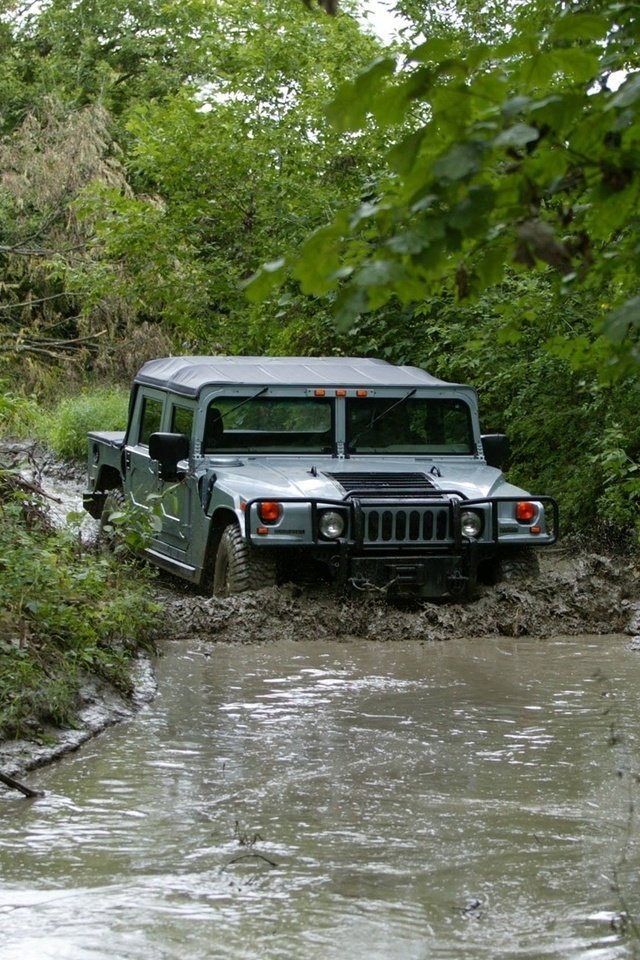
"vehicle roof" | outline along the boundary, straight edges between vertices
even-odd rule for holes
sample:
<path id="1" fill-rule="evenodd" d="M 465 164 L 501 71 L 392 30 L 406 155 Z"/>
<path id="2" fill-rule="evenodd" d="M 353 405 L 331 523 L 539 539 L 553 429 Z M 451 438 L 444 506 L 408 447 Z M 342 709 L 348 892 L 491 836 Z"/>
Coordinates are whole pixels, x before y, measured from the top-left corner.
<path id="1" fill-rule="evenodd" d="M 197 396 L 206 386 L 223 385 L 239 385 L 262 386 L 266 385 L 359 387 L 374 386 L 391 386 L 410 387 L 450 385 L 445 381 L 434 377 L 418 367 L 393 365 L 384 360 L 369 358 L 325 357 L 318 358 L 304 357 L 197 356 L 196 356 L 158 358 L 144 364 L 135 378 L 136 383 L 167 388 L 182 395 Z"/>

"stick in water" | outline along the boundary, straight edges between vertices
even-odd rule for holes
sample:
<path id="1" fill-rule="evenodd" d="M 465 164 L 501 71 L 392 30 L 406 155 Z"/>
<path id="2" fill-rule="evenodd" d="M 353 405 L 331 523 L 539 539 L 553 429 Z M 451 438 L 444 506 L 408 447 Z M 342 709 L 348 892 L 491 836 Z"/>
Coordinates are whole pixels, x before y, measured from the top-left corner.
<path id="1" fill-rule="evenodd" d="M 32 798 L 45 796 L 42 791 L 35 790 L 21 783 L 15 779 L 1 772 L 0 773 L 0 782 L 11 788 L 18 790 L 26 796 Z"/>

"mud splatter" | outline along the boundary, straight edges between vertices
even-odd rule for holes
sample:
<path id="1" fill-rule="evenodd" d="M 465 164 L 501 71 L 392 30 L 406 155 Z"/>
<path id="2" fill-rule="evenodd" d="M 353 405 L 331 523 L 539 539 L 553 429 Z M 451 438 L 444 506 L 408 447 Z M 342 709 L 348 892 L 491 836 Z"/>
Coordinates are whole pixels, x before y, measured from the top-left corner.
<path id="1" fill-rule="evenodd" d="M 196 636 L 216 642 L 263 643 L 283 638 L 345 641 L 356 639 L 390 642 L 408 640 L 425 642 L 493 635 L 547 637 L 557 635 L 640 633 L 640 568 L 635 561 L 592 554 L 575 557 L 572 552 L 561 548 L 542 557 L 540 577 L 530 580 L 504 583 L 484 590 L 477 600 L 466 603 L 426 603 L 405 607 L 382 600 L 362 598 L 346 601 L 337 599 L 328 589 L 301 589 L 290 585 L 225 599 L 178 595 L 168 587 L 161 590 L 159 598 L 167 610 L 166 622 L 172 625 L 168 639 Z"/>

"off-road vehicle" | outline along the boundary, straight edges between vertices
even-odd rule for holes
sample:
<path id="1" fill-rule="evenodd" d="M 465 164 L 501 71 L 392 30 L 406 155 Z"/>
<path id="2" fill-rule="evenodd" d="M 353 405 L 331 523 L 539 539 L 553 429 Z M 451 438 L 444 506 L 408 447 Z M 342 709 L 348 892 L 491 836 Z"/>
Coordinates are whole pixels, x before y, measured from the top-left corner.
<path id="1" fill-rule="evenodd" d="M 89 484 L 84 500 L 86 509 L 105 524 L 128 503 L 144 511 L 155 510 L 160 522 L 143 552 L 157 565 L 223 596 L 305 577 L 332 579 L 340 590 L 371 590 L 426 598 L 463 597 L 474 594 L 478 582 L 495 582 L 508 570 L 529 574 L 536 564 L 535 548 L 555 542 L 558 531 L 557 506 L 550 496 L 531 495 L 506 481 L 501 469 L 508 454 L 507 438 L 500 434 L 481 436 L 476 393 L 472 387 L 445 382 L 415 367 L 357 358 L 278 358 L 196 356 L 159 359 L 146 363 L 135 377 L 127 429 L 121 433 L 89 433 Z"/>

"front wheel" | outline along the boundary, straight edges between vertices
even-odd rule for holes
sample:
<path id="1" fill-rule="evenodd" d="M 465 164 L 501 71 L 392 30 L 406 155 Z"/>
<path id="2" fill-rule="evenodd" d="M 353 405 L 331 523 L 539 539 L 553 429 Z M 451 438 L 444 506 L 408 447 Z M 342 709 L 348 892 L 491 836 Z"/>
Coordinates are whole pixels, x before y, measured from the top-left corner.
<path id="1" fill-rule="evenodd" d="M 479 566 L 478 575 L 480 582 L 486 585 L 493 586 L 502 582 L 512 582 L 535 578 L 540 574 L 539 558 L 535 549 L 528 547 L 512 547 L 502 549 L 498 555 L 490 560 L 482 562 Z"/>
<path id="2" fill-rule="evenodd" d="M 229 524 L 223 531 L 219 542 L 215 561 L 213 581 L 213 596 L 227 596 L 274 586 L 276 582 L 276 561 L 271 551 L 257 549 L 247 542 L 236 524 Z"/>

